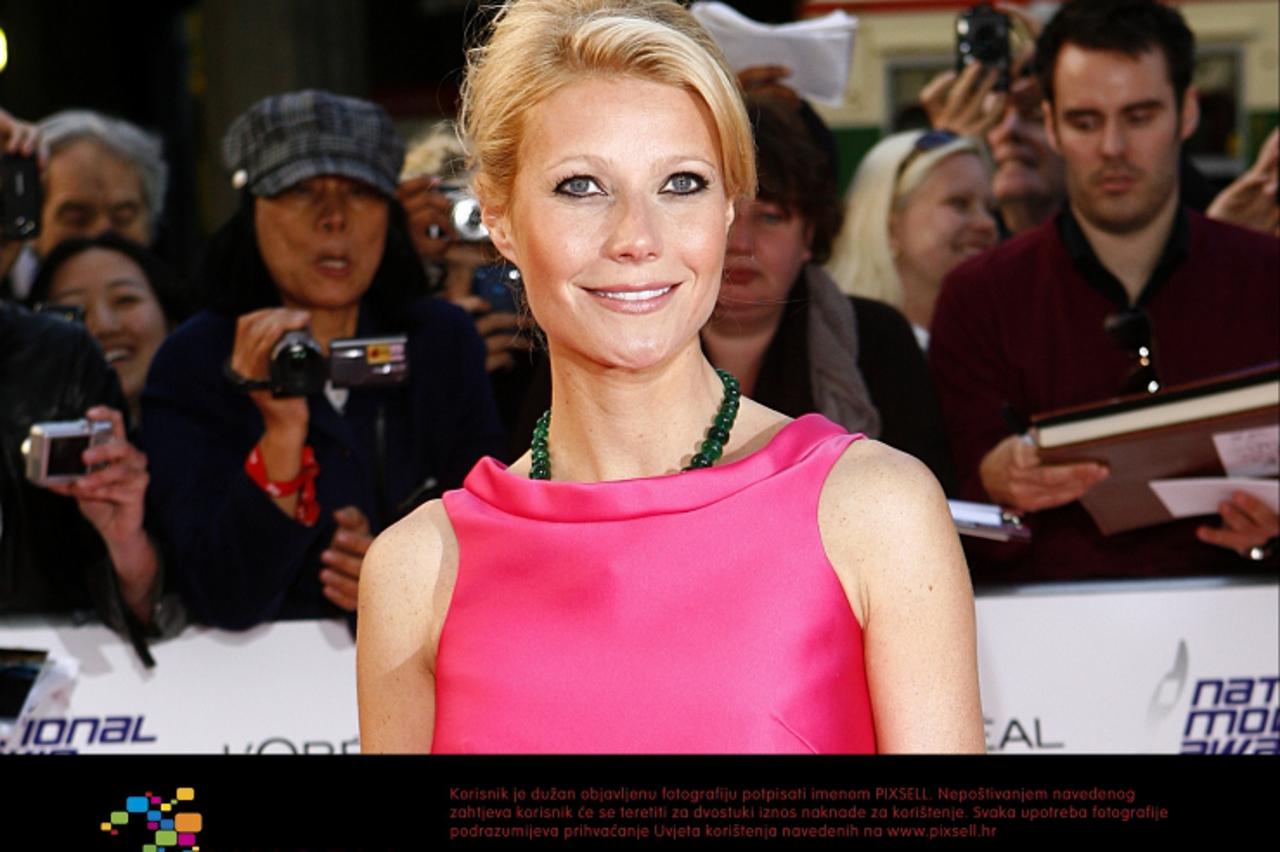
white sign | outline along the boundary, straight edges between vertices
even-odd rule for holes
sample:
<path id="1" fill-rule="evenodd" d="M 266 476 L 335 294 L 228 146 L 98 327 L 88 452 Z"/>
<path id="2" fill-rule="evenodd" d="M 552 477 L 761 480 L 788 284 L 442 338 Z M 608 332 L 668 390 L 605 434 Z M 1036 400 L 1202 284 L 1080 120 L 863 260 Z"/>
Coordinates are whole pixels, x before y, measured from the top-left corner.
<path id="1" fill-rule="evenodd" d="M 1280 599 L 1275 578 L 1247 583 L 1216 579 L 1046 586 L 979 596 L 976 602 L 979 664 L 988 749 L 993 754 L 1276 752 L 1280 713 Z M 79 667 L 62 702 L 46 702 L 29 718 L 20 719 L 2 750 L 14 752 L 236 753 L 345 753 L 359 750 L 353 642 L 343 621 L 280 622 L 240 634 L 193 627 L 176 639 L 153 645 L 157 668 L 146 670 L 125 641 L 101 626 L 61 626 L 9 619 L 0 622 L 0 647 L 42 649 Z"/>

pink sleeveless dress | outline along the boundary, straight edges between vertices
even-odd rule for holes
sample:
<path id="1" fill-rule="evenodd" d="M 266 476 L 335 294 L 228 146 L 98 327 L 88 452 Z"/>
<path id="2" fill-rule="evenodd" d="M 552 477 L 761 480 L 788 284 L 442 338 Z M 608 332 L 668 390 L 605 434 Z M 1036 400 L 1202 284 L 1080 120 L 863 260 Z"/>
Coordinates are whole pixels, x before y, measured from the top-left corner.
<path id="1" fill-rule="evenodd" d="M 591 484 L 535 481 L 513 475 L 491 458 L 480 460 L 459 489 L 443 497 L 460 548 L 457 579 L 437 653 L 434 753 L 867 753 L 876 751 L 859 625 L 821 544 L 817 520 L 819 493 L 832 466 L 854 437 L 817 414 L 786 424 L 760 451 L 733 463 L 669 476 Z"/>

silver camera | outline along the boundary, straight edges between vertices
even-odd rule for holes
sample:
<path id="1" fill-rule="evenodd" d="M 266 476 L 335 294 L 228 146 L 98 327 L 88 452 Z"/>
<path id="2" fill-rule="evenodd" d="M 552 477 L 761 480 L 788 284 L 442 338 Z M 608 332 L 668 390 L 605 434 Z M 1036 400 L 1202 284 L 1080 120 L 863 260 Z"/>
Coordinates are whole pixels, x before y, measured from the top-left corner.
<path id="1" fill-rule="evenodd" d="M 482 242 L 489 240 L 489 232 L 483 223 L 481 206 L 478 200 L 465 185 L 453 184 L 441 184 L 440 191 L 451 201 L 450 220 L 458 240 L 470 242 Z"/>
<path id="2" fill-rule="evenodd" d="M 90 472 L 82 460 L 82 453 L 91 447 L 107 443 L 111 439 L 112 427 L 110 421 L 81 420 L 34 423 L 21 447 L 25 462 L 27 479 L 38 485 L 45 485 L 71 482 Z"/>
<path id="3" fill-rule="evenodd" d="M 404 383 L 409 376 L 408 343 L 406 334 L 378 337 L 336 339 L 330 342 L 329 371 L 330 379 L 336 387 L 380 387 L 393 386 Z"/>

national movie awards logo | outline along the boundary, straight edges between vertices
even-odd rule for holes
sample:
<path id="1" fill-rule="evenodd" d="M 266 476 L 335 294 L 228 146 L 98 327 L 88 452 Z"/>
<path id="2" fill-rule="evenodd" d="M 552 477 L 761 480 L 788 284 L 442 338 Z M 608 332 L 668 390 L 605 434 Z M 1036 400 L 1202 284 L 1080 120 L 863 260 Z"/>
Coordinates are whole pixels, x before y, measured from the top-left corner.
<path id="1" fill-rule="evenodd" d="M 142 843 L 141 852 L 198 852 L 197 835 L 203 828 L 202 814 L 188 809 L 194 806 L 195 791 L 193 787 L 179 787 L 173 798 L 166 801 L 149 791 L 143 795 L 126 797 L 124 809 L 111 812 L 109 820 L 100 824 L 101 830 L 118 837 L 123 827 L 129 826 L 135 816 L 141 818 L 133 826 L 145 825 L 147 842 Z"/>

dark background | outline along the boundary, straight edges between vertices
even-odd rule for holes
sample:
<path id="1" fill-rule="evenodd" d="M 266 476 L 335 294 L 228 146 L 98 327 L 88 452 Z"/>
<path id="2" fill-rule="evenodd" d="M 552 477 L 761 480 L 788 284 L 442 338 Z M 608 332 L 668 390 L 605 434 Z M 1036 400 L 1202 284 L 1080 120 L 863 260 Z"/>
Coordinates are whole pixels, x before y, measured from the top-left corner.
<path id="1" fill-rule="evenodd" d="M 475 0 L 171 0 L 167 2 L 83 2 L 79 0 L 0 0 L 0 21 L 9 41 L 9 64 L 0 75 L 0 107 L 22 120 L 35 121 L 65 108 L 87 108 L 123 117 L 162 135 L 171 172 L 170 187 L 158 240 L 160 254 L 188 269 L 204 237 L 230 215 L 236 202 L 220 163 L 220 135 L 233 118 L 259 98 L 273 93 L 315 87 L 374 100 L 387 108 L 408 139 L 437 119 L 454 115 L 467 34 L 484 4 Z M 780 0 L 741 0 L 732 4 L 758 20 L 778 22 L 792 19 L 791 3 Z"/>

